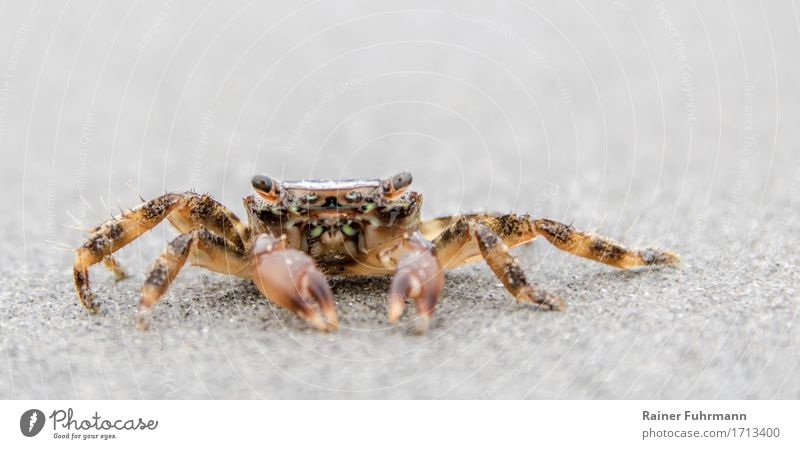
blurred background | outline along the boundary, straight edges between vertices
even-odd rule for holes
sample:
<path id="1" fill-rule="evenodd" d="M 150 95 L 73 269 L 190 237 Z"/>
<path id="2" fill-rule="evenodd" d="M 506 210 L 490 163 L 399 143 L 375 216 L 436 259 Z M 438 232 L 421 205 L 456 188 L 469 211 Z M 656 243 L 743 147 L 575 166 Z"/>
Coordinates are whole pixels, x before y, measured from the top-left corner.
<path id="1" fill-rule="evenodd" d="M 797 266 L 800 177 L 800 58 L 800 25 L 797 2 L 581 1 L 425 1 L 195 2 L 167 0 L 122 4 L 106 1 L 51 3 L 12 1 L 0 3 L 0 175 L 2 179 L 0 319 L 0 398 L 376 397 L 641 398 L 800 397 Z M 680 269 L 628 274 L 559 253 L 543 242 L 517 251 L 531 280 L 567 298 L 572 308 L 558 315 L 515 304 L 483 265 L 452 273 L 433 330 L 421 340 L 385 323 L 383 278 L 334 283 L 344 327 L 333 335 L 319 335 L 263 299 L 244 282 L 187 268 L 157 308 L 156 330 L 142 334 L 133 329 L 132 315 L 144 271 L 175 232 L 161 226 L 119 254 L 132 278 L 115 285 L 101 267 L 93 270 L 94 287 L 105 310 L 91 317 L 77 305 L 70 286 L 71 252 L 91 228 L 119 211 L 167 191 L 194 190 L 210 194 L 242 216 L 241 198 L 249 193 L 251 174 L 262 172 L 281 179 L 383 177 L 410 169 L 429 216 L 482 210 L 527 212 L 598 230 L 632 245 L 671 247 L 684 257 Z"/>

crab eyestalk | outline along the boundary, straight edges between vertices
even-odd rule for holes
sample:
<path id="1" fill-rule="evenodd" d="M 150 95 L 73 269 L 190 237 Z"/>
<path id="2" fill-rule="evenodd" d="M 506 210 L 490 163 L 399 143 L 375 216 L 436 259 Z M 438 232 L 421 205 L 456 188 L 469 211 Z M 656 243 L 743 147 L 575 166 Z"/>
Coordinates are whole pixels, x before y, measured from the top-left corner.
<path id="1" fill-rule="evenodd" d="M 383 193 L 386 198 L 394 198 L 400 195 L 411 183 L 413 178 L 410 172 L 401 172 L 390 178 L 386 179 L 381 182 Z"/>
<path id="2" fill-rule="evenodd" d="M 253 176 L 251 180 L 251 185 L 261 198 L 268 202 L 273 204 L 278 202 L 282 188 L 280 182 L 268 176 L 261 174 Z"/>
<path id="3" fill-rule="evenodd" d="M 317 329 L 324 331 L 334 330 L 338 324 L 338 316 L 333 298 L 333 294 L 324 275 L 319 270 L 311 257 L 300 251 L 287 248 L 285 237 L 277 238 L 262 234 L 257 237 L 253 249 L 253 278 L 256 286 L 261 293 L 275 303 L 295 313 Z M 317 303 L 319 312 L 311 305 Z"/>

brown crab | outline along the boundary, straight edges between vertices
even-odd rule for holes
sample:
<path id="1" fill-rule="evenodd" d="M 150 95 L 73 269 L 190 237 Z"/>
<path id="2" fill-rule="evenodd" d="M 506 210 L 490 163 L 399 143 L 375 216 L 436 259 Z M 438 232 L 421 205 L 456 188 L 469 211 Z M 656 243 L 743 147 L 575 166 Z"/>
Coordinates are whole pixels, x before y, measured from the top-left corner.
<path id="1" fill-rule="evenodd" d="M 166 218 L 180 232 L 150 268 L 142 289 L 138 312 L 138 327 L 146 329 L 154 303 L 161 297 L 186 261 L 213 271 L 253 280 L 258 290 L 270 300 L 290 310 L 320 330 L 331 330 L 337 327 L 338 317 L 332 293 L 325 275 L 393 275 L 388 298 L 388 321 L 397 322 L 409 297 L 415 301 L 418 318 L 417 331 L 426 331 L 444 284 L 443 270 L 484 259 L 512 296 L 545 309 L 563 310 L 565 303 L 560 297 L 532 286 L 508 249 L 533 240 L 540 235 L 561 250 L 620 268 L 677 263 L 677 254 L 652 248 L 631 250 L 608 238 L 580 231 L 555 221 L 514 214 L 473 214 L 420 221 L 422 195 L 408 189 L 413 177 L 405 171 L 385 180 L 312 180 L 281 182 L 261 174 L 251 178 L 255 193 L 244 198 L 248 225 L 211 197 L 191 192 L 166 194 L 146 202 L 94 228 L 85 243 L 75 251 L 74 282 L 79 301 L 91 312 L 97 310 L 89 286 L 88 267 L 102 261 L 118 279 L 125 275 L 111 255 Z"/>

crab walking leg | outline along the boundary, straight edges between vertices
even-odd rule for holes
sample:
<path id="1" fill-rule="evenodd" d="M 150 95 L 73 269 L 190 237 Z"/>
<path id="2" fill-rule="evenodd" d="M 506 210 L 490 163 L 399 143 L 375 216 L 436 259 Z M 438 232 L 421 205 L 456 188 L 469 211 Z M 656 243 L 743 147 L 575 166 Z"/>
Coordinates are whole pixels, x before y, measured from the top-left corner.
<path id="1" fill-rule="evenodd" d="M 224 238 L 230 243 L 244 250 L 245 242 L 249 237 L 247 228 L 236 215 L 220 203 L 209 196 L 188 192 L 183 195 L 182 201 L 175 211 L 167 216 L 168 221 L 183 234 L 199 227 L 207 229 Z"/>
<path id="2" fill-rule="evenodd" d="M 509 247 L 513 247 L 531 241 L 537 236 L 530 217 L 526 215 L 509 214 L 501 215 L 479 214 L 471 214 L 462 216 L 444 217 L 427 221 L 423 225 L 423 229 L 438 235 L 432 240 L 437 250 L 437 256 L 443 267 L 447 269 L 452 268 L 468 263 L 476 262 L 482 260 L 482 255 L 471 227 L 474 223 L 480 223 L 485 225 Z M 445 223 L 451 223 L 443 230 L 437 229 Z"/>
<path id="3" fill-rule="evenodd" d="M 181 234 L 170 242 L 164 251 L 149 268 L 142 290 L 137 315 L 137 326 L 144 331 L 149 325 L 153 305 L 161 298 L 178 273 L 188 260 L 191 264 L 204 267 L 213 271 L 245 277 L 248 264 L 244 257 L 244 252 L 220 236 L 206 229 L 196 229 L 187 233 Z"/>
<path id="4" fill-rule="evenodd" d="M 181 199 L 181 194 L 166 194 L 147 202 L 114 218 L 93 229 L 89 237 L 82 246 L 76 249 L 73 267 L 75 290 L 80 301 L 90 312 L 96 312 L 96 307 L 93 301 L 94 296 L 89 287 L 89 279 L 88 268 L 129 243 L 159 223 L 174 209 Z"/>
<path id="5" fill-rule="evenodd" d="M 517 259 L 510 254 L 508 245 L 503 242 L 498 235 L 485 224 L 481 223 L 472 223 L 470 227 L 477 241 L 482 255 L 487 264 L 501 281 L 507 290 L 519 300 L 536 304 L 552 310 L 563 310 L 566 306 L 565 301 L 558 296 L 534 287 L 529 284 L 522 269 L 519 265 Z"/>
<path id="6" fill-rule="evenodd" d="M 75 289 L 81 303 L 92 312 L 96 310 L 89 284 L 89 267 L 101 261 L 111 270 L 117 280 L 125 274 L 110 255 L 126 245 L 167 218 L 180 232 L 185 233 L 202 226 L 226 238 L 232 244 L 243 250 L 247 229 L 233 213 L 207 195 L 201 195 L 191 192 L 185 193 L 168 193 L 146 202 L 112 219 L 93 229 L 89 237 L 82 246 L 76 249 L 73 267 Z"/>
<path id="7" fill-rule="evenodd" d="M 541 235 L 557 248 L 575 255 L 620 268 L 627 268 L 646 265 L 671 265 L 679 262 L 679 256 L 669 251 L 651 248 L 637 249 L 628 249 L 618 242 L 606 237 L 592 233 L 581 232 L 571 226 L 547 219 L 537 219 L 533 221 L 537 234 Z"/>
<path id="8" fill-rule="evenodd" d="M 497 220 L 504 215 L 490 214 L 481 214 L 475 213 L 473 214 L 466 214 L 437 217 L 423 221 L 420 225 L 420 231 L 425 238 L 432 241 L 446 230 L 453 224 L 459 220 L 474 221 L 486 221 Z M 510 215 L 510 214 L 505 217 L 511 217 L 516 215 Z"/>
<path id="9" fill-rule="evenodd" d="M 108 255 L 103 258 L 103 265 L 110 270 L 114 277 L 115 281 L 120 281 L 126 278 L 127 276 L 125 272 L 120 265 L 112 255 Z"/>
<path id="10" fill-rule="evenodd" d="M 470 223 L 483 223 L 497 234 L 506 245 L 513 247 L 528 242 L 541 235 L 557 248 L 579 256 L 620 268 L 627 268 L 645 265 L 669 265 L 679 262 L 679 256 L 669 251 L 651 248 L 637 249 L 628 249 L 621 244 L 607 237 L 591 233 L 582 232 L 570 226 L 548 219 L 534 219 L 528 215 L 511 215 L 471 214 L 470 215 L 436 218 L 422 223 L 421 230 L 427 235 L 436 235 L 434 242 L 439 252 L 439 259 L 447 269 L 478 260 L 479 249 L 467 231 Z"/>
<path id="11" fill-rule="evenodd" d="M 195 240 L 196 233 L 188 233 L 180 235 L 170 242 L 165 250 L 150 267 L 142 289 L 137 314 L 137 326 L 142 330 L 148 329 L 153 304 L 160 299 L 170 284 L 187 260 L 191 247 Z"/>
<path id="12" fill-rule="evenodd" d="M 383 265 L 388 268 L 397 268 L 390 286 L 388 305 L 388 319 L 392 324 L 398 320 L 405 308 L 406 298 L 412 298 L 416 306 L 418 317 L 416 329 L 417 333 L 424 333 L 428 328 L 432 319 L 434 309 L 443 289 L 444 281 L 443 271 L 435 254 L 435 249 L 430 241 L 426 240 L 419 232 L 404 238 L 400 244 L 382 252 L 379 257 Z"/>
<path id="13" fill-rule="evenodd" d="M 434 240 L 439 262 L 447 268 L 483 259 L 510 293 L 519 300 L 534 303 L 549 309 L 562 310 L 566 304 L 560 297 L 541 290 L 529 284 L 517 260 L 508 252 L 511 247 L 527 242 L 535 238 L 535 232 L 528 216 L 508 215 L 498 216 L 474 215 L 458 218 Z"/>
<path id="14" fill-rule="evenodd" d="M 255 240 L 253 250 L 252 277 L 259 291 L 273 302 L 293 312 L 318 329 L 324 331 L 334 330 L 338 324 L 338 316 L 333 298 L 333 294 L 324 275 L 316 266 L 313 259 L 305 253 L 287 247 L 286 236 L 278 238 L 261 233 Z M 312 306 L 313 301 L 319 305 L 319 313 Z"/>

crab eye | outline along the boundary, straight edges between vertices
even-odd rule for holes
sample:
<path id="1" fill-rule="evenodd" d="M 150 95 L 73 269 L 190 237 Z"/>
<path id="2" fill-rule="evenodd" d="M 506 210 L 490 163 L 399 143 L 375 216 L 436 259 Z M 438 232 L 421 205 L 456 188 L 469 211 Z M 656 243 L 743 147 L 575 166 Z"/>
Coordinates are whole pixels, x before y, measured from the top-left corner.
<path id="1" fill-rule="evenodd" d="M 391 182 L 392 185 L 395 190 L 400 190 L 404 189 L 410 185 L 412 181 L 412 175 L 408 172 L 402 172 L 392 177 Z"/>
<path id="2" fill-rule="evenodd" d="M 265 175 L 255 175 L 251 180 L 252 187 L 253 187 L 260 198 L 268 202 L 273 204 L 278 201 L 282 191 L 280 182 L 273 179 Z"/>
<path id="3" fill-rule="evenodd" d="M 296 205 L 290 205 L 288 208 L 288 209 L 291 213 L 298 214 L 300 213 L 300 207 Z"/>
<path id="4" fill-rule="evenodd" d="M 309 230 L 308 235 L 311 238 L 316 238 L 320 236 L 323 232 L 324 230 L 323 226 L 319 225 L 315 226 Z"/>
<path id="5" fill-rule="evenodd" d="M 370 211 L 376 207 L 375 203 L 366 203 L 361 206 L 361 210 L 365 212 L 366 212 Z"/>
<path id="6" fill-rule="evenodd" d="M 382 181 L 382 188 L 385 197 L 392 198 L 396 197 L 402 193 L 412 182 L 412 175 L 408 172 L 402 172 Z"/>
<path id="7" fill-rule="evenodd" d="M 264 192 L 270 192 L 274 184 L 276 184 L 274 180 L 268 176 L 264 175 L 256 175 L 251 178 L 251 183 L 254 189 Z"/>

